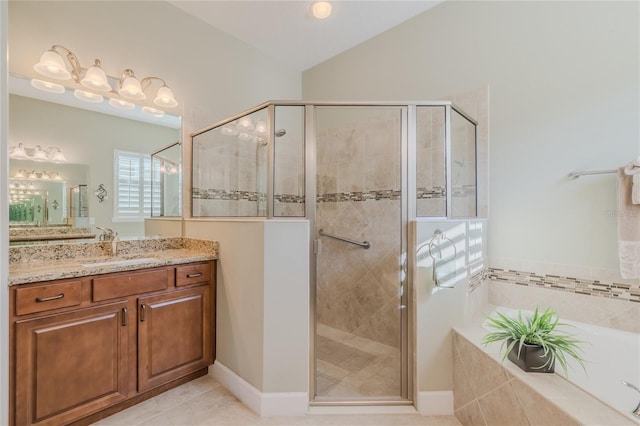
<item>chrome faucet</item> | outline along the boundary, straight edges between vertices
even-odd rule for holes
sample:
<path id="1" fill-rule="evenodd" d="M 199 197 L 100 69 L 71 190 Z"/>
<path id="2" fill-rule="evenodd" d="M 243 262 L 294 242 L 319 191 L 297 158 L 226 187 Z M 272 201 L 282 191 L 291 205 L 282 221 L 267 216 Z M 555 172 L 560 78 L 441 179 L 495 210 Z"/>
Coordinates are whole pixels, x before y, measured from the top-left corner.
<path id="1" fill-rule="evenodd" d="M 639 393 L 640 393 L 640 389 L 636 386 L 623 380 L 622 383 L 624 385 L 633 389 Z M 632 412 L 633 415 L 639 418 L 640 418 L 640 402 L 639 402 L 635 409 Z"/>
<path id="2" fill-rule="evenodd" d="M 117 232 L 110 228 L 97 226 L 95 227 L 103 232 L 98 239 L 101 241 L 106 241 L 110 242 L 111 246 L 111 256 L 117 256 L 119 239 Z"/>

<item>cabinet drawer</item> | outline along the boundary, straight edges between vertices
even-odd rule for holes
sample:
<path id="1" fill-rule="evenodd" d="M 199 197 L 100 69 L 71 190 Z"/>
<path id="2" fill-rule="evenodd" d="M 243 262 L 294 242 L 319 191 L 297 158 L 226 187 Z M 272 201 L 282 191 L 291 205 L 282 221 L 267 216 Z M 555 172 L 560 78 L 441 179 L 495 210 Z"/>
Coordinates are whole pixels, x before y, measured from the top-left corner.
<path id="1" fill-rule="evenodd" d="M 201 263 L 197 264 L 176 267 L 176 286 L 183 286 L 201 283 L 207 283 L 210 281 L 211 273 L 211 267 L 210 263 Z"/>
<path id="2" fill-rule="evenodd" d="M 168 270 L 165 268 L 140 272 L 129 272 L 121 274 L 95 278 L 92 280 L 93 294 L 93 300 L 94 302 L 129 296 L 137 294 L 167 289 L 169 284 L 169 277 Z"/>
<path id="3" fill-rule="evenodd" d="M 16 289 L 16 315 L 22 315 L 66 307 L 80 305 L 81 301 L 81 280 L 74 280 L 33 287 L 23 288 Z"/>

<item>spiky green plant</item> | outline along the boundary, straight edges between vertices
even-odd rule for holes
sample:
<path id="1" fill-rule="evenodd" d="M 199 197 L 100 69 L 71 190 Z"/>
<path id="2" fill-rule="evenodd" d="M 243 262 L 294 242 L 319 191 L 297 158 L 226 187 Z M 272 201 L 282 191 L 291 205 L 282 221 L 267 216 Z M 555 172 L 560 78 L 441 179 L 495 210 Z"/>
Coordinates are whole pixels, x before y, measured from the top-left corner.
<path id="1" fill-rule="evenodd" d="M 540 315 L 537 306 L 532 315 L 523 319 L 522 311 L 519 311 L 517 318 L 512 318 L 496 311 L 497 317 L 487 317 L 487 325 L 494 330 L 488 333 L 483 340 L 484 345 L 495 342 L 502 342 L 501 351 L 506 347 L 503 357 L 503 361 L 516 344 L 518 344 L 518 357 L 525 343 L 542 347 L 545 356 L 549 355 L 547 362 L 543 365 L 536 368 L 550 370 L 556 361 L 567 375 L 567 356 L 574 358 L 586 372 L 580 346 L 584 342 L 577 339 L 567 332 L 557 329 L 558 326 L 567 326 L 567 324 L 560 323 L 557 315 L 548 308 Z"/>

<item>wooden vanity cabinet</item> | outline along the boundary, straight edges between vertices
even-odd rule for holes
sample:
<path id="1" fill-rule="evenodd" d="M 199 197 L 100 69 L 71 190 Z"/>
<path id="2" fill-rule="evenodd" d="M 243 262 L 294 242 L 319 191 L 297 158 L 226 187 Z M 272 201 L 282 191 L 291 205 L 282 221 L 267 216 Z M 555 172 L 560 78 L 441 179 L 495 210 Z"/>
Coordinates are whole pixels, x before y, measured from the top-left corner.
<path id="1" fill-rule="evenodd" d="M 100 275 L 10 287 L 10 336 L 12 347 L 10 354 L 11 423 L 17 425 L 60 425 L 73 423 L 82 424 L 99 419 L 207 372 L 215 357 L 215 261 Z M 185 272 L 193 277 L 186 281 L 179 279 Z"/>
<path id="2" fill-rule="evenodd" d="M 127 301 L 17 322 L 15 327 L 16 415 L 16 424 L 60 425 L 76 419 L 88 412 L 96 411 L 124 400 L 127 396 L 128 350 L 128 329 L 125 320 Z"/>
<path id="3" fill-rule="evenodd" d="M 187 373 L 213 364 L 211 322 L 212 313 L 209 287 L 201 286 L 186 290 L 158 295 L 141 297 L 138 302 L 138 391 L 144 391 L 182 376 Z"/>

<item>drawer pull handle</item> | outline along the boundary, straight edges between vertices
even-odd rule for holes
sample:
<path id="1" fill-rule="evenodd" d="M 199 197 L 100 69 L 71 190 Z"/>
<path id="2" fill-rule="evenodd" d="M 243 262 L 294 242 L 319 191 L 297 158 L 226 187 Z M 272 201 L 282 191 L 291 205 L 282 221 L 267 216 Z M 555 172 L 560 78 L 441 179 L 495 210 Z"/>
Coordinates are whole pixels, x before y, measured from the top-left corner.
<path id="1" fill-rule="evenodd" d="M 64 293 L 62 293 L 55 296 L 47 297 L 44 298 L 38 297 L 35 299 L 36 303 L 40 303 L 50 301 L 61 299 L 64 297 Z"/>
<path id="2" fill-rule="evenodd" d="M 141 306 L 140 315 L 140 322 L 144 322 L 145 321 L 146 313 L 146 305 L 142 304 Z"/>
<path id="3" fill-rule="evenodd" d="M 195 278 L 203 276 L 203 274 L 201 271 L 200 273 L 188 274 L 185 276 L 188 278 Z"/>
<path id="4" fill-rule="evenodd" d="M 124 308 L 122 308 L 122 326 L 126 326 L 127 324 L 127 319 L 128 311 L 126 307 Z"/>

